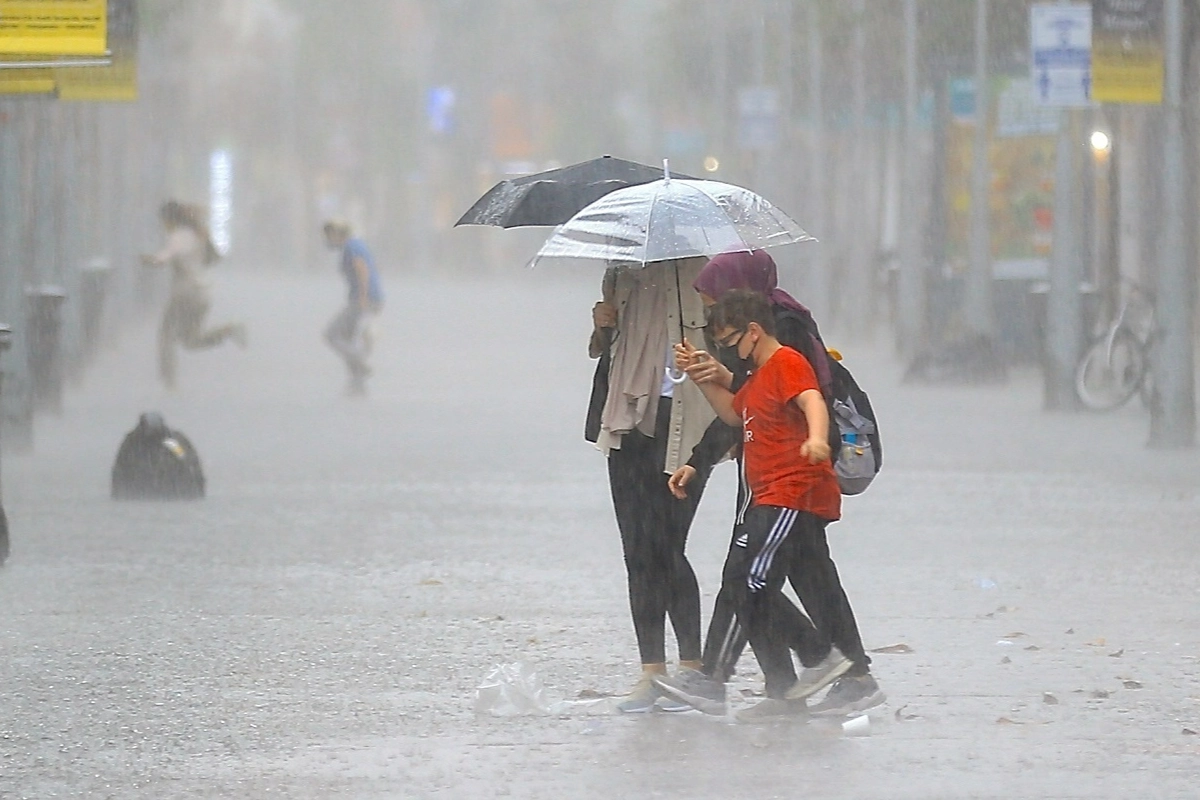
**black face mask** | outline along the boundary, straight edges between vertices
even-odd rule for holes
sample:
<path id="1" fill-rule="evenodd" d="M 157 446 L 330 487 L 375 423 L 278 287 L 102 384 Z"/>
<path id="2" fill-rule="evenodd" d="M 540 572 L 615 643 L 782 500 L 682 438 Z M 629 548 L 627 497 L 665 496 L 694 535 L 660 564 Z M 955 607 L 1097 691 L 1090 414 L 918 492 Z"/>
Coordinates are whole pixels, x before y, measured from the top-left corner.
<path id="1" fill-rule="evenodd" d="M 752 365 L 751 357 L 743 358 L 738 355 L 736 346 L 730 347 L 722 345 L 718 345 L 717 352 L 718 359 L 726 368 L 735 373 L 747 371 Z"/>

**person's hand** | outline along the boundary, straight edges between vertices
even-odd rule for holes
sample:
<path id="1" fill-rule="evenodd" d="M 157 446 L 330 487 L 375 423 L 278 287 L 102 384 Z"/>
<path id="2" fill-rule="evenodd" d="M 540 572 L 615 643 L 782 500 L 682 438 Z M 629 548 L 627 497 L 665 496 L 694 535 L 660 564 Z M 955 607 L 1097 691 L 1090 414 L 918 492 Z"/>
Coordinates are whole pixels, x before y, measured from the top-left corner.
<path id="1" fill-rule="evenodd" d="M 668 479 L 668 487 L 674 497 L 681 500 L 687 498 L 686 486 L 694 478 L 697 473 L 696 469 L 689 465 L 684 465 L 674 472 Z"/>
<path id="2" fill-rule="evenodd" d="M 616 327 L 618 319 L 617 310 L 612 304 L 602 301 L 597 303 L 593 306 L 592 313 L 594 327 L 598 329 Z"/>
<path id="3" fill-rule="evenodd" d="M 807 458 L 810 464 L 817 464 L 829 460 L 831 455 L 831 450 L 828 442 L 822 439 L 809 437 L 801 446 L 800 451 L 801 456 Z"/>
<path id="4" fill-rule="evenodd" d="M 683 368 L 691 379 L 697 384 L 714 383 L 728 389 L 732 386 L 733 373 L 707 351 L 692 349 L 689 364 Z"/>
<path id="5" fill-rule="evenodd" d="M 678 371 L 684 372 L 693 364 L 694 354 L 702 351 L 697 351 L 685 337 L 682 342 L 678 343 L 673 346 L 673 351 L 675 362 L 675 366 Z"/>

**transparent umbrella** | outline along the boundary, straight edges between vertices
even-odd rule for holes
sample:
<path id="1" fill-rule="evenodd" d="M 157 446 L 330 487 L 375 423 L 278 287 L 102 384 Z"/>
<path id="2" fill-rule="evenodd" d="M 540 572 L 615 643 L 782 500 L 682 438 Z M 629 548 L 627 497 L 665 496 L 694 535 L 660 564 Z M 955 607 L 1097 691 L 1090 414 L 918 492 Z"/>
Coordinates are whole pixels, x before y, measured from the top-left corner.
<path id="1" fill-rule="evenodd" d="M 556 229 L 535 255 L 532 264 L 548 258 L 577 258 L 629 263 L 647 263 L 803 242 L 814 241 L 793 219 L 756 193 L 742 187 L 715 181 L 670 178 L 668 170 L 664 179 L 616 190 L 589 204 Z"/>

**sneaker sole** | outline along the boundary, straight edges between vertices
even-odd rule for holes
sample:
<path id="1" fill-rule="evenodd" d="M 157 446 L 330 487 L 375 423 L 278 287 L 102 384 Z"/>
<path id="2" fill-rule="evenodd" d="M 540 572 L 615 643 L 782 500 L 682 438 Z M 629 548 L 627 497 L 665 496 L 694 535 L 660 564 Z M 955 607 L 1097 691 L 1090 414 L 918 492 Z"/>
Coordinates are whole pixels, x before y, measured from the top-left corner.
<path id="1" fill-rule="evenodd" d="M 671 697 L 662 697 L 655 703 L 655 710 L 664 713 L 686 713 L 698 710 L 690 704 L 677 698 Z"/>
<path id="2" fill-rule="evenodd" d="M 640 714 L 653 712 L 655 708 L 655 703 L 651 702 L 650 704 L 642 706 L 630 707 L 623 707 L 623 704 L 617 704 L 616 711 L 623 714 Z"/>
<path id="3" fill-rule="evenodd" d="M 876 690 L 873 694 L 856 701 L 834 708 L 819 710 L 810 710 L 810 714 L 815 717 L 840 717 L 860 713 L 880 705 L 886 701 L 886 695 L 880 690 Z"/>
<path id="4" fill-rule="evenodd" d="M 798 700 L 807 698 L 829 685 L 848 671 L 853 663 L 848 659 L 844 659 L 826 673 L 818 682 L 804 686 L 795 686 L 785 694 L 787 700 Z"/>
<path id="5" fill-rule="evenodd" d="M 725 716 L 727 709 L 726 703 L 706 698 L 686 694 L 674 687 L 655 681 L 655 686 L 664 694 L 676 700 L 686 704 L 691 708 L 713 716 Z"/>

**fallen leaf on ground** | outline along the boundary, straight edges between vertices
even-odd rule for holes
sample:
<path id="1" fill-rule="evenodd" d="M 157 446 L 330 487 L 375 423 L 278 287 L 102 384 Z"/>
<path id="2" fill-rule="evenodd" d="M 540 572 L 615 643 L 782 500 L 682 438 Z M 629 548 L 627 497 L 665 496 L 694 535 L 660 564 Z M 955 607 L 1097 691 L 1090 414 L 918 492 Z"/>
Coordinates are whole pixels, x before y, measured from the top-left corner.
<path id="1" fill-rule="evenodd" d="M 1138 689 L 1142 688 L 1142 684 L 1138 681 L 1134 680 L 1123 680 L 1123 686 L 1128 689 Z"/>
<path id="2" fill-rule="evenodd" d="M 1123 648 L 1109 654 L 1108 653 L 1109 657 L 1117 658 L 1123 656 Z"/>
<path id="3" fill-rule="evenodd" d="M 1110 692 L 1106 690 L 1102 689 L 1096 689 L 1091 692 L 1091 697 L 1099 699 L 1104 699 L 1110 697 Z"/>
<path id="4" fill-rule="evenodd" d="M 1031 645 L 1024 648 L 1027 651 L 1037 651 L 1041 649 L 1039 646 L 1033 645 Z"/>
<path id="5" fill-rule="evenodd" d="M 897 709 L 894 716 L 897 721 L 906 721 L 919 719 L 919 715 L 911 713 L 903 713 L 907 706 L 906 704 Z"/>
<path id="6" fill-rule="evenodd" d="M 996 724 L 1007 725 L 1020 725 L 1025 723 L 1017 721 L 1007 717 L 1001 717 L 996 720 Z"/>
<path id="7" fill-rule="evenodd" d="M 1006 656 L 1002 658 L 1000 663 L 1005 664 L 1011 663 L 1011 659 Z"/>
<path id="8" fill-rule="evenodd" d="M 1182 735 L 1197 735 L 1197 731 L 1185 727 L 1182 731 Z"/>
<path id="9" fill-rule="evenodd" d="M 1003 638 L 1008 639 L 1014 639 L 1024 637 L 1028 635 L 1023 632 L 1017 631 L 1005 635 Z"/>
<path id="10" fill-rule="evenodd" d="M 1075 630 L 1073 628 L 1069 628 L 1064 632 L 1067 634 L 1074 634 Z"/>
<path id="11" fill-rule="evenodd" d="M 1059 700 L 1051 693 L 1047 692 L 1043 692 L 1043 703 L 1052 705 L 1059 704 Z"/>
<path id="12" fill-rule="evenodd" d="M 871 653 L 896 654 L 907 654 L 915 652 L 910 646 L 904 643 L 899 643 L 870 650 Z"/>
<path id="13" fill-rule="evenodd" d="M 421 580 L 419 585 L 428 586 L 437 586 L 442 585 L 442 581 L 431 578 Z"/>
<path id="14" fill-rule="evenodd" d="M 1102 637 L 1095 640 L 1087 642 L 1086 645 L 1091 646 L 1097 647 L 1101 647 L 1105 646 L 1106 640 Z"/>

